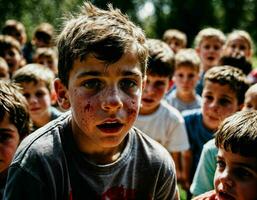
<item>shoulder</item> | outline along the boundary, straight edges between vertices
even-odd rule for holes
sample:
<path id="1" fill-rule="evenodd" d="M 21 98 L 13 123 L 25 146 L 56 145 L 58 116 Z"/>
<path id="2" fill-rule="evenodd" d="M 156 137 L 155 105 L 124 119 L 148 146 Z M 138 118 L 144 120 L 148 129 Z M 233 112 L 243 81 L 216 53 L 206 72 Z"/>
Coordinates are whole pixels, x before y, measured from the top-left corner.
<path id="1" fill-rule="evenodd" d="M 202 119 L 202 113 L 200 108 L 198 109 L 187 110 L 183 112 L 182 113 L 183 118 L 184 116 L 185 121 L 192 121 Z"/>
<path id="2" fill-rule="evenodd" d="M 160 104 L 161 108 L 162 106 L 162 112 L 164 116 L 164 113 L 167 117 L 173 119 L 171 120 L 180 121 L 184 121 L 182 114 L 174 107 L 170 105 L 167 101 L 163 100 L 162 100 Z"/>
<path id="3" fill-rule="evenodd" d="M 154 163 L 161 163 L 159 164 L 164 165 L 167 167 L 171 167 L 173 172 L 174 168 L 174 164 L 170 154 L 169 153 L 161 144 L 151 138 L 147 135 L 142 132 L 138 129 L 134 127 L 131 131 L 131 133 L 133 136 L 133 140 L 134 140 L 133 144 L 134 144 L 133 148 L 141 158 L 144 157 L 150 162 L 153 164 Z"/>
<path id="4" fill-rule="evenodd" d="M 31 168 L 25 165 L 37 165 L 37 162 L 40 160 L 39 164 L 42 160 L 46 161 L 47 160 L 52 160 L 56 159 L 56 156 L 62 153 L 61 137 L 60 133 L 65 131 L 65 126 L 68 126 L 68 122 L 70 117 L 69 113 L 66 113 L 57 119 L 52 121 L 46 125 L 40 128 L 28 136 L 22 141 L 17 150 L 13 161 L 11 165 L 17 165 L 21 167 L 26 167 Z"/>

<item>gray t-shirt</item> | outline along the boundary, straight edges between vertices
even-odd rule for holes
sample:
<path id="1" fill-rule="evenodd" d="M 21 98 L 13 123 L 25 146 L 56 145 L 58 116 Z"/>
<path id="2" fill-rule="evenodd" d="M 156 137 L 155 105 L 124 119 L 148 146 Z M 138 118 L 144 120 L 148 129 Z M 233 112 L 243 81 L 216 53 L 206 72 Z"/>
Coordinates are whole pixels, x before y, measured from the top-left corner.
<path id="1" fill-rule="evenodd" d="M 34 199 L 61 200 L 71 199 L 75 200 L 82 199 L 108 199 L 112 200 L 125 199 L 175 199 L 176 189 L 176 182 L 174 164 L 167 150 L 149 137 L 145 135 L 135 128 L 131 129 L 126 137 L 127 143 L 120 157 L 115 162 L 104 165 L 98 165 L 93 163 L 87 159 L 86 155 L 78 150 L 73 139 L 73 135 L 70 125 L 71 117 L 69 113 L 65 113 L 59 118 L 39 129 L 23 140 L 17 151 L 9 170 L 4 199 L 12 200 L 23 199 L 30 200 Z"/>

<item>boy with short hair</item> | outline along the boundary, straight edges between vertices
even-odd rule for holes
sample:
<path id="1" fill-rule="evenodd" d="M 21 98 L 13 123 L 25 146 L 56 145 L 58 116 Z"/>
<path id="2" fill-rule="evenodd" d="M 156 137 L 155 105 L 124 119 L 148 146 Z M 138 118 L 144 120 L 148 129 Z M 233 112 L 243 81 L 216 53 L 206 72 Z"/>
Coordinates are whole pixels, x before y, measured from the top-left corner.
<path id="1" fill-rule="evenodd" d="M 244 95 L 249 86 L 247 82 L 246 77 L 241 70 L 230 66 L 216 66 L 207 71 L 204 78 L 204 85 L 202 97 L 202 109 L 191 111 L 184 113 L 184 117 L 191 148 L 187 155 L 188 157 L 188 163 L 185 165 L 188 167 L 186 175 L 189 179 L 187 186 L 189 187 L 199 161 L 203 146 L 208 141 L 213 138 L 213 134 L 217 129 L 219 125 L 225 118 L 239 110 L 243 107 Z"/>
<path id="2" fill-rule="evenodd" d="M 189 110 L 197 108 L 200 108 L 201 104 L 201 99 L 200 95 L 196 94 L 195 89 L 198 79 L 199 81 L 199 76 L 200 60 L 194 49 L 181 49 L 175 56 L 175 69 L 173 77 L 173 80 L 175 85 L 175 89 L 170 91 L 165 97 L 165 98 L 168 102 L 170 104 L 181 112 L 185 110 Z"/>
<path id="3" fill-rule="evenodd" d="M 199 95 L 202 95 L 203 83 L 203 79 L 204 75 L 207 71 L 208 70 L 214 66 L 217 66 L 221 57 L 224 43 L 225 43 L 225 38 L 226 40 L 224 33 L 218 29 L 209 27 L 210 28 L 205 28 L 200 31 L 197 35 L 195 39 L 195 49 L 199 56 L 201 61 L 200 70 L 200 79 L 196 87 L 196 90 Z"/>
<path id="4" fill-rule="evenodd" d="M 37 63 L 41 64 L 47 67 L 53 71 L 56 76 L 58 75 L 58 62 L 57 51 L 53 48 L 46 48 L 42 47 L 44 48 L 37 48 L 34 55 L 34 62 Z"/>
<path id="5" fill-rule="evenodd" d="M 179 52 L 178 51 L 184 48 L 186 48 L 187 42 L 187 38 L 186 34 L 179 30 L 175 29 L 169 29 L 165 31 L 163 35 L 163 41 L 168 44 L 171 49 L 175 54 Z"/>
<path id="6" fill-rule="evenodd" d="M 214 179 L 215 190 L 196 197 L 194 200 L 229 199 L 238 199 L 253 200 L 257 199 L 257 155 L 256 151 L 257 141 L 257 111 L 242 111 L 238 112 L 224 120 L 215 135 L 215 144 L 218 149 L 217 158 L 217 166 Z"/>
<path id="7" fill-rule="evenodd" d="M 2 199 L 4 189 L 6 181 L 8 169 L 13 157 L 16 150 L 22 139 L 26 137 L 30 133 L 31 123 L 28 110 L 26 99 L 22 95 L 19 88 L 16 84 L 6 81 L 0 80 L 0 161 L 1 159 L 0 166 L 0 199 Z"/>
<path id="8" fill-rule="evenodd" d="M 40 129 L 26 139 L 18 150 L 11 166 L 4 195 L 5 199 L 56 199 L 150 199 L 174 199 L 176 194 L 176 178 L 174 164 L 169 154 L 165 148 L 133 127 L 139 110 L 148 54 L 143 31 L 129 20 L 117 9 L 113 9 L 110 5 L 108 10 L 102 10 L 86 1 L 80 14 L 66 21 L 64 28 L 59 36 L 58 42 L 59 62 L 59 79 L 54 82 L 59 102 L 63 108 L 70 108 L 71 112 L 66 113 L 56 120 Z"/>
<path id="9" fill-rule="evenodd" d="M 245 96 L 244 105 L 243 110 L 249 110 L 254 109 L 252 110 L 257 110 L 257 83 L 256 83 L 252 85 L 251 85 L 249 89 L 246 91 Z"/>
<path id="10" fill-rule="evenodd" d="M 14 38 L 12 36 L 4 35 L 0 35 L 0 56 L 4 58 L 8 64 L 10 77 L 11 77 L 14 72 L 18 69 L 24 65 L 24 60 L 22 55 L 20 43 Z"/>
<path id="11" fill-rule="evenodd" d="M 34 48 L 47 47 L 52 47 L 54 46 L 54 42 L 55 32 L 54 28 L 50 23 L 44 22 L 40 24 L 39 24 L 35 29 L 32 40 L 32 44 L 36 47 Z"/>
<path id="12" fill-rule="evenodd" d="M 138 117 L 135 123 L 135 126 L 147 134 L 152 138 L 160 143 L 169 151 L 173 158 L 175 162 L 177 177 L 180 182 L 181 176 L 181 153 L 189 148 L 189 144 L 186 132 L 182 115 L 174 108 L 167 103 L 163 98 L 169 87 L 169 82 L 172 76 L 173 72 L 173 52 L 169 49 L 168 45 L 160 40 L 154 39 L 148 39 L 147 42 L 148 47 L 150 56 L 147 68 L 147 78 L 145 87 L 143 91 L 142 97 L 141 106 Z"/>
<path id="13" fill-rule="evenodd" d="M 16 71 L 11 79 L 22 87 L 22 92 L 28 102 L 29 108 L 29 112 L 33 122 L 33 131 L 43 126 L 54 119 L 60 116 L 62 114 L 57 109 L 52 106 L 56 101 L 56 94 L 53 87 L 53 84 L 55 76 L 51 70 L 42 65 L 33 63 L 34 64 L 29 64 Z"/>

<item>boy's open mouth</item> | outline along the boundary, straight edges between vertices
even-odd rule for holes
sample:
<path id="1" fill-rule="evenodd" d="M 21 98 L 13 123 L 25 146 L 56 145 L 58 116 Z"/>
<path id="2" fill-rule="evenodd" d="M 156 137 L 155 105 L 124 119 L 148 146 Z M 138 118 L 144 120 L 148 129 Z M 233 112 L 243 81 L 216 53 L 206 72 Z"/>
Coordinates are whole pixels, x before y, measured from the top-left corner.
<path id="1" fill-rule="evenodd" d="M 104 132 L 111 133 L 118 132 L 123 126 L 123 124 L 118 122 L 108 122 L 98 125 L 97 126 L 100 130 Z"/>
<path id="2" fill-rule="evenodd" d="M 212 56 L 211 56 L 207 58 L 209 61 L 213 61 L 215 58 Z"/>
<path id="3" fill-rule="evenodd" d="M 227 200 L 235 200 L 235 198 L 228 194 L 224 192 L 220 192 L 218 193 L 219 199 L 221 199 L 224 200 L 222 199 Z"/>
<path id="4" fill-rule="evenodd" d="M 154 101 L 151 99 L 143 98 L 142 101 L 148 103 L 152 103 Z"/>

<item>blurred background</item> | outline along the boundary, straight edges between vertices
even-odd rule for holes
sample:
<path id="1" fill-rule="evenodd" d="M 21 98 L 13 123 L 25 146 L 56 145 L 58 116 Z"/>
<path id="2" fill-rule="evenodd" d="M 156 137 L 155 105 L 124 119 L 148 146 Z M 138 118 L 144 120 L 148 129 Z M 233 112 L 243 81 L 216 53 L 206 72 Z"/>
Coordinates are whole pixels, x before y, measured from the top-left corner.
<path id="1" fill-rule="evenodd" d="M 116 7 L 121 9 L 125 13 L 136 23 L 144 29 L 148 37 L 160 38 L 166 29 L 173 28 L 179 29 L 187 34 L 188 38 L 188 46 L 190 47 L 197 32 L 201 29 L 210 26 L 221 29 L 225 34 L 235 29 L 244 29 L 250 33 L 256 44 L 257 40 L 257 0 L 172 0 L 92 0 L 91 2 L 104 9 L 108 3 L 112 3 Z M 59 29 L 62 21 L 62 17 L 69 12 L 73 12 L 77 10 L 78 6 L 82 4 L 83 0 L 4 0 L 0 0 L 0 18 L 1 16 L 0 27 L 8 19 L 15 19 L 23 22 L 26 28 L 30 40 L 33 30 L 40 22 L 48 22 L 54 25 L 57 31 Z"/>

